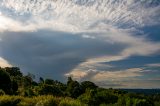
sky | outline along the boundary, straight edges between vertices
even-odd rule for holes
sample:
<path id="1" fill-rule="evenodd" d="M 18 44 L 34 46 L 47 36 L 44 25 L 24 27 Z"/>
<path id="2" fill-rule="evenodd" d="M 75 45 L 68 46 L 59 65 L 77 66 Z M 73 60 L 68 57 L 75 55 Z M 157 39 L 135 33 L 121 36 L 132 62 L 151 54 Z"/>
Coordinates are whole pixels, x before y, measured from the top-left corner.
<path id="1" fill-rule="evenodd" d="M 50 78 L 64 82 L 65 82 L 68 76 L 71 76 L 74 80 L 81 81 L 89 80 L 102 87 L 109 88 L 160 88 L 160 13 L 160 0 L 0 0 L 0 67 L 10 67 L 14 66 L 19 67 L 24 74 L 31 73 L 39 77 Z"/>

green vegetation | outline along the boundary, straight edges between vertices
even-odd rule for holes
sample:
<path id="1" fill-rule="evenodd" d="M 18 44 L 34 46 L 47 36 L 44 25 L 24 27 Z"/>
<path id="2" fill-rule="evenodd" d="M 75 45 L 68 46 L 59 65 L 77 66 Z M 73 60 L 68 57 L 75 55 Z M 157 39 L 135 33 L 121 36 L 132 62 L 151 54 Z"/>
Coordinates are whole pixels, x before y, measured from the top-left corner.
<path id="1" fill-rule="evenodd" d="M 62 83 L 56 80 L 50 79 L 44 79 L 40 77 L 38 82 L 34 81 L 35 76 L 29 73 L 27 74 L 29 75 L 23 75 L 18 67 L 7 67 L 5 68 L 0 68 L 0 106 L 160 106 L 160 94 L 147 95 L 134 93 L 129 93 L 121 90 L 113 89 L 107 89 L 101 88 L 94 84 L 93 82 L 87 81 L 80 82 L 72 80 L 71 76 L 68 79 L 67 84 Z"/>

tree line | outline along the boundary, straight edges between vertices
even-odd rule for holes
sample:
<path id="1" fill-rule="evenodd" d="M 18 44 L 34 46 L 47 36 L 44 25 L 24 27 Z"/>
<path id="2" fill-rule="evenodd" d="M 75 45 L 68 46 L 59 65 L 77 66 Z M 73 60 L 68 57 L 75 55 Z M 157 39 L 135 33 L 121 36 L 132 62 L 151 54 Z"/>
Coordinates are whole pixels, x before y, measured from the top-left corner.
<path id="1" fill-rule="evenodd" d="M 1 94 L 0 101 L 0 106 L 4 106 L 2 105 L 1 104 L 1 99 L 4 95 L 15 96 L 19 96 L 28 98 L 32 98 L 34 97 L 51 95 L 55 97 L 70 98 L 74 100 L 78 100 L 86 106 L 160 106 L 160 94 L 148 95 L 134 93 L 130 93 L 122 90 L 114 89 L 111 88 L 109 89 L 102 88 L 97 86 L 97 85 L 90 81 L 86 81 L 80 82 L 74 80 L 70 77 L 68 77 L 67 83 L 63 83 L 59 81 L 51 79 L 45 79 L 41 77 L 40 76 L 39 81 L 34 81 L 35 75 L 28 73 L 27 75 L 23 75 L 23 74 L 18 67 L 6 67 L 4 68 L 0 68 L 0 96 Z M 16 104 L 15 106 L 19 106 L 17 104 L 22 100 L 20 99 Z"/>

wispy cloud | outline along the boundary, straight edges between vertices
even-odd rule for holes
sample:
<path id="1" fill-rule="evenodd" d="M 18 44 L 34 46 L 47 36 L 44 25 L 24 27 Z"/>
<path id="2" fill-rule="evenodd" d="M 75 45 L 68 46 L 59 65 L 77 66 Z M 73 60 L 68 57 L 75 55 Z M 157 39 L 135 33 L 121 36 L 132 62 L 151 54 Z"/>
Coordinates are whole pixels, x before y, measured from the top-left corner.
<path id="1" fill-rule="evenodd" d="M 158 24 L 160 21 L 160 19 L 159 19 L 155 21 L 154 19 L 155 17 L 160 15 L 158 11 L 160 10 L 160 6 L 148 7 L 144 5 L 150 2 L 142 2 L 140 1 L 138 2 L 134 0 L 129 0 L 131 1 L 126 0 L 120 1 L 122 0 L 113 1 L 107 0 L 101 1 L 97 0 L 93 1 L 91 0 L 87 1 L 79 0 L 74 0 L 70 1 L 66 0 L 61 1 L 57 0 L 53 1 L 48 0 L 44 1 L 34 0 L 2 0 L 1 3 L 1 8 L 0 10 L 2 15 L 5 14 L 6 22 L 7 20 L 11 21 L 13 18 L 15 22 L 17 27 L 21 29 L 21 25 L 24 24 L 27 28 L 35 30 L 35 29 L 48 28 L 55 30 L 74 32 L 96 31 L 97 30 L 101 32 L 101 31 L 105 31 L 111 26 L 121 27 L 125 28 L 138 27 L 149 25 Z M 15 28 L 10 26 L 9 22 L 7 25 L 7 22 L 4 26 L 8 28 L 2 30 L 12 30 Z M 3 17 L 1 17 L 2 21 Z"/>

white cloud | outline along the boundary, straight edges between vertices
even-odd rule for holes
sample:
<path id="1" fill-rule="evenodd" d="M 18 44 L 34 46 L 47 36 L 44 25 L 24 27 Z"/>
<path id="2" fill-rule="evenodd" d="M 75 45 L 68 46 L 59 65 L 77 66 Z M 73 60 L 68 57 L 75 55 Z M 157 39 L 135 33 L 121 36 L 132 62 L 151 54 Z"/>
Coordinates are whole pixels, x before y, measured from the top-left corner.
<path id="1" fill-rule="evenodd" d="M 79 80 L 85 76 L 87 75 L 87 73 L 82 71 L 76 70 L 77 71 L 73 71 L 64 75 L 67 77 L 69 77 L 70 76 L 77 80 Z"/>
<path id="2" fill-rule="evenodd" d="M 81 70 L 76 69 L 71 72 L 66 74 L 67 76 L 71 76 L 75 79 L 82 80 L 87 79 L 95 82 L 104 81 L 114 81 L 112 80 L 116 81 L 120 81 L 133 78 L 135 77 L 142 76 L 143 69 L 139 68 L 132 68 L 130 69 L 122 70 L 112 71 L 106 70 L 106 71 L 90 70 L 87 71 Z"/>
<path id="3" fill-rule="evenodd" d="M 147 25 L 159 24 L 160 20 L 160 19 L 156 19 L 156 22 L 154 18 L 154 17 L 159 16 L 159 12 L 160 8 L 159 6 L 151 7 L 145 7 L 145 5 L 143 5 L 141 1 L 137 2 L 134 1 L 136 0 L 119 0 L 112 2 L 114 1 L 107 0 L 100 1 L 98 0 L 93 0 L 95 1 L 90 0 L 85 2 L 80 0 L 76 1 L 72 0 L 62 0 L 64 1 L 58 0 L 53 1 L 49 0 L 42 1 L 36 0 L 2 0 L 0 5 L 1 6 L 0 10 L 2 14 L 9 16 L 5 18 L 11 18 L 7 20 L 10 20 L 15 19 L 16 27 L 20 28 L 23 32 L 23 29 L 21 29 L 21 24 L 22 26 L 24 22 L 28 24 L 23 25 L 28 28 L 33 28 L 33 30 L 37 29 L 46 28 L 50 28 L 50 29 L 63 31 L 74 32 L 96 31 L 97 30 L 101 32 L 101 31 L 105 31 L 109 28 L 114 26 L 118 27 L 123 26 L 127 26 L 127 28 L 138 27 L 144 26 Z M 4 26 L 9 28 L 2 30 L 8 30 L 13 30 L 14 27 L 10 27 L 9 23 Z M 26 18 L 28 14 L 29 16 L 30 17 Z M 8 12 L 12 10 L 12 13 Z M 19 20 L 23 19 L 23 21 Z"/>
<path id="4" fill-rule="evenodd" d="M 84 71 L 75 69 L 75 70 L 69 73 L 65 74 L 65 76 L 69 77 L 67 76 L 71 76 L 73 79 L 81 81 L 82 80 L 91 80 L 93 76 L 97 74 L 98 73 L 97 70 L 92 70 Z"/>
<path id="5" fill-rule="evenodd" d="M 11 65 L 12 64 L 8 64 L 10 63 L 8 62 L 4 59 L 1 57 L 0 58 L 0 67 L 10 67 Z"/>
<path id="6" fill-rule="evenodd" d="M 146 70 L 143 68 L 128 68 L 130 69 L 120 70 L 113 71 L 105 70 L 106 71 L 92 70 L 84 71 L 76 69 L 73 71 L 67 74 L 67 75 L 71 76 L 76 80 L 82 81 L 87 80 L 89 80 L 95 83 L 99 86 L 107 88 L 113 87 L 114 88 L 155 88 L 159 87 L 159 76 L 156 76 L 152 78 L 146 78 L 147 75 L 150 70 Z"/>
<path id="7" fill-rule="evenodd" d="M 104 81 L 109 80 L 120 81 L 128 79 L 131 79 L 138 76 L 142 76 L 141 73 L 143 70 L 144 69 L 138 68 L 131 68 L 131 69 L 116 71 L 102 71 L 95 75 L 95 77 L 94 75 L 92 79 L 95 81 Z"/>

